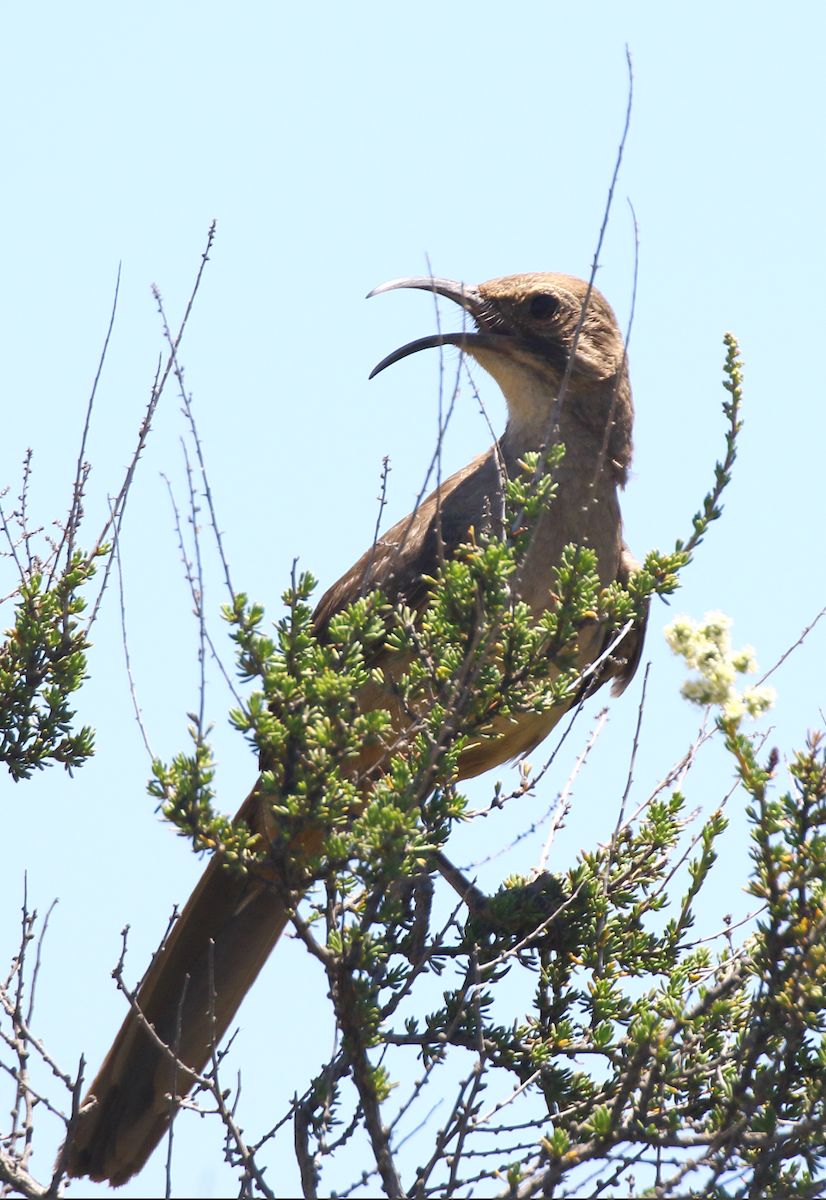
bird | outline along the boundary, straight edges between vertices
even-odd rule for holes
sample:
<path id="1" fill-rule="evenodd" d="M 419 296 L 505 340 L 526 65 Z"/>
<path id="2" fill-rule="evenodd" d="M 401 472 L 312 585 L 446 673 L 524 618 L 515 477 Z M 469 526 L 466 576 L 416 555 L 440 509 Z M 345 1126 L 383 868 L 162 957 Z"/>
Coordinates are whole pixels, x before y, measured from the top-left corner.
<path id="1" fill-rule="evenodd" d="M 422 289 L 451 300 L 473 321 L 473 328 L 429 335 L 407 343 L 379 363 L 370 378 L 407 356 L 432 347 L 454 346 L 473 358 L 496 381 L 507 403 L 508 423 L 497 443 L 447 479 L 408 516 L 387 531 L 322 597 L 312 617 L 316 632 L 322 639 L 331 619 L 370 588 L 380 588 L 388 603 L 420 612 L 440 563 L 503 508 L 503 479 L 517 474 L 525 455 L 560 440 L 565 454 L 555 471 L 556 496 L 538 519 L 517 583 L 518 595 L 536 620 L 551 606 L 554 574 L 564 547 L 571 543 L 594 550 L 601 586 L 626 582 L 637 564 L 624 540 L 618 494 L 627 481 L 632 452 L 633 407 L 624 342 L 611 307 L 597 289 L 573 276 L 540 272 L 496 278 L 474 287 L 432 276 L 395 279 L 371 291 L 371 296 L 401 288 Z M 173 1066 L 145 1024 L 194 1072 L 201 1072 L 290 919 L 280 892 L 261 879 L 228 871 L 216 852 L 145 975 L 136 998 L 143 1020 L 130 1011 L 89 1090 L 83 1110 L 64 1153 L 67 1175 L 120 1185 L 140 1171 L 167 1129 L 176 1106 L 190 1088 L 194 1076 Z M 558 706 L 539 713 L 524 713 L 464 748 L 458 760 L 458 779 L 466 779 L 530 752 L 545 738 L 566 708 Z M 278 841 L 256 784 L 237 812 L 276 863 L 299 862 L 321 843 L 320 832 Z M 646 618 L 641 617 L 592 682 L 599 686 L 611 677 L 618 692 L 631 680 L 641 654 Z M 596 623 L 579 631 L 579 669 L 605 657 L 607 633 Z M 397 731 L 405 719 L 373 674 L 358 698 L 362 711 L 389 707 Z"/>

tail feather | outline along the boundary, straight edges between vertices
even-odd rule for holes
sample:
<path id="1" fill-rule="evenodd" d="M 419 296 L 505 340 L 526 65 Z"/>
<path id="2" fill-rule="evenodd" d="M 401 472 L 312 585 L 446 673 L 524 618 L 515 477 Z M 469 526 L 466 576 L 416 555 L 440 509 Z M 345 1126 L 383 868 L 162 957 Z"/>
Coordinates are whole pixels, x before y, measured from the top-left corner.
<path id="1" fill-rule="evenodd" d="M 217 855 L 210 863 L 163 947 L 156 956 L 138 994 L 138 1006 L 161 1040 L 168 1046 L 178 1045 L 178 1058 L 197 1072 L 202 1071 L 287 923 L 287 910 L 272 888 L 257 880 L 228 872 Z M 170 1057 L 156 1044 L 133 1012 L 126 1018 L 90 1090 L 98 1104 L 79 1121 L 68 1162 L 68 1174 L 121 1185 L 141 1169 L 169 1126 L 171 1092 L 184 1097 L 194 1077 L 179 1070 L 175 1078 Z M 214 1015 L 210 1014 L 212 979 L 214 983 Z"/>

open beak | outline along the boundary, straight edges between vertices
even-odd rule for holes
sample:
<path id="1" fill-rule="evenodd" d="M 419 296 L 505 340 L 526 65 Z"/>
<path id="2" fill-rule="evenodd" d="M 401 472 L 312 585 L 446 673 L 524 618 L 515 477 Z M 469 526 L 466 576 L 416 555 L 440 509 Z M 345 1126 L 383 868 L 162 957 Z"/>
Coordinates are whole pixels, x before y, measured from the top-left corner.
<path id="1" fill-rule="evenodd" d="M 468 331 L 436 334 L 417 339 L 404 345 L 383 359 L 370 374 L 370 380 L 387 367 L 414 353 L 424 349 L 447 345 L 453 345 L 472 353 L 475 348 L 502 350 L 502 343 L 510 339 L 513 334 L 501 332 L 496 334 L 478 331 L 479 326 L 486 323 L 486 304 L 478 290 L 461 283 L 434 277 L 408 277 L 387 282 L 375 288 L 368 294 L 367 299 L 384 292 L 401 288 L 415 288 L 427 291 L 446 297 L 459 305 L 472 316 L 477 326 L 477 331 Z"/>

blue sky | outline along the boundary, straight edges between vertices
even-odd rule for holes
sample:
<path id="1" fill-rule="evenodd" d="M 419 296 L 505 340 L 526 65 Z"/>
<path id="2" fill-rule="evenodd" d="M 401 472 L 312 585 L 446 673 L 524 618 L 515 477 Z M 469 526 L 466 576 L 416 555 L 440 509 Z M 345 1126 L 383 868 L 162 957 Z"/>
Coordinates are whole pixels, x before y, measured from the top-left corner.
<path id="1" fill-rule="evenodd" d="M 213 218 L 218 236 L 182 352 L 236 585 L 265 603 L 274 618 L 295 555 L 328 586 L 365 549 L 373 532 L 382 456 L 391 456 L 388 525 L 410 510 L 435 441 L 438 355 L 416 355 L 368 383 L 370 368 L 397 345 L 433 330 L 432 302 L 420 292 L 363 297 L 378 282 L 427 271 L 473 283 L 519 271 L 588 273 L 626 110 L 626 42 L 636 71 L 632 125 L 597 283 L 626 326 L 633 275 L 632 199 L 640 226 L 640 279 L 629 361 L 637 414 L 634 472 L 623 501 L 627 540 L 638 556 L 686 536 L 723 449 L 722 334 L 738 335 L 746 366 L 746 429 L 723 520 L 709 532 L 670 610 L 656 604 L 648 642 L 652 690 L 635 777 L 640 798 L 683 751 L 699 720 L 677 693 L 682 674 L 659 633 L 672 614 L 720 608 L 734 618 L 734 643 L 752 642 L 763 669 L 773 664 L 826 603 L 823 540 L 824 381 L 820 363 L 823 319 L 823 6 L 815 4 L 518 3 L 305 5 L 238 2 L 47 3 L 7 13 L 2 58 L 2 295 L 3 415 L 0 480 L 15 496 L 25 448 L 35 448 L 31 503 L 45 524 L 66 509 L 84 411 L 122 261 L 121 302 L 91 434 L 90 541 L 127 461 L 163 342 L 150 284 L 158 284 L 172 322 L 178 322 Z M 132 976 L 141 973 L 174 902 L 185 900 L 202 867 L 154 814 L 145 787 L 149 765 L 130 709 L 114 591 L 98 625 L 80 717 L 98 729 L 99 756 L 72 781 L 52 770 L 27 785 L 0 779 L 6 850 L 0 884 L 0 950 L 5 960 L 14 949 L 24 867 L 40 911 L 57 895 L 40 985 L 39 1032 L 70 1067 L 83 1049 L 93 1072 L 123 1015 L 110 975 L 124 923 L 131 922 Z M 154 752 L 168 759 L 186 744 L 186 712 L 197 703 L 196 640 L 164 480 L 169 474 L 183 502 L 179 403 L 169 390 L 131 498 L 123 538 L 129 650 Z M 328 1048 L 325 986 L 294 945 L 280 946 L 240 1015 L 247 1127 L 278 1113 Z M 579 850 L 614 827 L 639 697 L 638 680 L 612 712 L 550 866 L 561 871 Z M 821 625 L 772 679 L 780 694 L 770 741 L 787 754 L 821 718 L 826 631 Z M 212 1155 L 202 1121 L 179 1134 L 178 1194 L 231 1195 L 234 1180 Z M 216 680 L 208 698 L 221 762 L 219 804 L 233 811 L 255 780 L 255 763 L 225 728 L 226 697 Z M 715 892 L 705 912 L 712 933 L 722 913 L 749 911 L 741 886 L 749 851 L 738 793 Z M 455 856 L 480 861 L 547 807 L 568 771 L 566 763 L 527 810 L 463 833 Z M 469 391 L 463 391 L 445 450 L 445 471 L 460 467 L 490 441 Z M 694 773 L 688 801 L 711 810 L 726 790 L 731 767 L 714 745 Z M 542 836 L 479 871 L 485 887 L 537 861 Z M 162 1164 L 155 1161 L 122 1195 L 162 1194 Z M 502 430 L 505 408 L 493 381 L 481 380 L 494 428 Z M 272 1169 L 288 1194 L 295 1188 L 288 1145 Z M 53 1154 L 45 1125 L 31 1169 L 43 1177 Z M 220 577 L 210 567 L 207 598 L 219 637 Z M 601 697 L 578 729 L 583 744 Z M 71 1195 L 102 1193 L 84 1182 Z"/>

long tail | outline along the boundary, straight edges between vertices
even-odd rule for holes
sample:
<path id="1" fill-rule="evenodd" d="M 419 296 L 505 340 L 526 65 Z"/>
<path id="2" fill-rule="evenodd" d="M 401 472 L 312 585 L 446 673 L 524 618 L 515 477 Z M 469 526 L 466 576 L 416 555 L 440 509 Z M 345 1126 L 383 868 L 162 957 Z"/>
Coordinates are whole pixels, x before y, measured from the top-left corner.
<path id="1" fill-rule="evenodd" d="M 163 948 L 157 953 L 138 995 L 139 1007 L 162 1041 L 171 1047 L 178 1043 L 178 1058 L 200 1073 L 287 924 L 288 914 L 273 889 L 258 881 L 229 873 L 216 855 L 201 878 Z M 132 1012 L 127 1016 L 90 1090 L 98 1104 L 79 1121 L 69 1158 L 68 1174 L 121 1185 L 142 1168 L 170 1124 L 170 1093 L 184 1096 L 193 1079 L 179 1070 L 173 1080 L 173 1065 Z M 210 1014 L 210 979 L 214 980 L 214 1018 Z"/>

